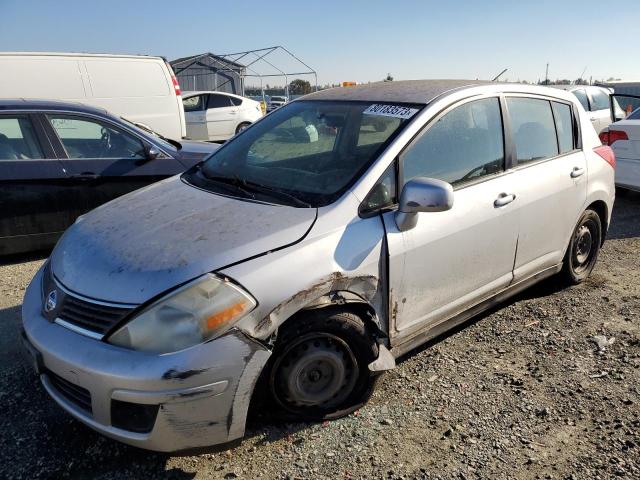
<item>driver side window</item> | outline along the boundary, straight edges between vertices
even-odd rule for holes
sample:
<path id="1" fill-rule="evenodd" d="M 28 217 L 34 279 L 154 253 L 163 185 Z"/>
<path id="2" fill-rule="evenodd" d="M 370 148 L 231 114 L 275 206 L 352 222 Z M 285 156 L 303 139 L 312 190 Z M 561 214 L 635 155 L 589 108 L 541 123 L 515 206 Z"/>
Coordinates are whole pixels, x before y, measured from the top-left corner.
<path id="1" fill-rule="evenodd" d="M 441 117 L 417 138 L 402 155 L 404 183 L 416 177 L 428 177 L 443 180 L 455 186 L 504 171 L 504 144 L 501 112 L 498 98 L 489 98 L 468 102 L 453 109 Z"/>
<path id="2" fill-rule="evenodd" d="M 141 141 L 119 129 L 98 121 L 68 116 L 60 116 L 50 115 L 49 119 L 70 159 L 97 158 L 123 158 L 140 159 L 145 158 L 144 146 Z"/>

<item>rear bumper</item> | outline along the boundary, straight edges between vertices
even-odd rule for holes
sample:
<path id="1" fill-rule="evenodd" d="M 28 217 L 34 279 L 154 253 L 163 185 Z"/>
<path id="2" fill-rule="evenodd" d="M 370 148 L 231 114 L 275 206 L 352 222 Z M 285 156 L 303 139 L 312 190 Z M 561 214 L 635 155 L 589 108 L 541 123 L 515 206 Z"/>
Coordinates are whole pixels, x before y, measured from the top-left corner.
<path id="1" fill-rule="evenodd" d="M 157 355 L 127 350 L 81 335 L 49 321 L 41 315 L 40 289 L 42 270 L 40 270 L 27 290 L 23 304 L 23 323 L 27 341 L 40 355 L 41 368 L 40 377 L 45 389 L 56 402 L 75 418 L 108 437 L 142 448 L 166 452 L 183 450 L 230 442 L 243 437 L 248 406 L 256 382 L 270 354 L 267 348 L 236 330 L 218 339 L 173 354 Z M 114 426 L 112 421 L 113 401 L 126 402 L 136 405 L 157 405 L 157 414 L 148 432 L 142 433 Z M 73 397 L 74 388 L 88 392 L 90 407 L 85 408 Z M 71 384 L 71 394 L 63 388 L 56 388 L 60 381 Z"/>

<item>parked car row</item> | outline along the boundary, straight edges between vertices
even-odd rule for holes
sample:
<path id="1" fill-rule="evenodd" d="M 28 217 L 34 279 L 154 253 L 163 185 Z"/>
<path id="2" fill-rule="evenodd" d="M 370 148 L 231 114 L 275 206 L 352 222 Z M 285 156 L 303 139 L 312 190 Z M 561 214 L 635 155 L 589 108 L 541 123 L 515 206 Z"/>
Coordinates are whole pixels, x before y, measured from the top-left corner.
<path id="1" fill-rule="evenodd" d="M 467 319 L 543 279 L 559 273 L 567 283 L 583 283 L 594 268 L 610 222 L 614 198 L 614 153 L 600 142 L 589 117 L 574 95 L 552 88 L 463 81 L 396 81 L 318 92 L 282 106 L 219 148 L 206 160 L 177 176 L 123 196 L 81 217 L 65 233 L 26 291 L 22 311 L 25 349 L 46 391 L 69 414 L 104 435 L 135 446 L 162 451 L 175 451 L 229 442 L 243 437 L 249 403 L 261 392 L 259 407 L 294 418 L 318 420 L 340 418 L 365 404 L 381 371 L 394 368 L 396 358 Z M 67 113 L 40 113 L 36 122 L 64 154 L 55 162 L 68 163 L 77 152 L 123 151 L 125 159 L 111 166 L 152 165 L 150 144 L 173 160 L 179 152 L 138 132 L 134 141 L 132 129 L 109 120 L 88 139 L 84 129 L 68 129 Z M 25 140 L 10 142 L 15 155 L 38 155 L 31 135 L 18 124 Z"/>

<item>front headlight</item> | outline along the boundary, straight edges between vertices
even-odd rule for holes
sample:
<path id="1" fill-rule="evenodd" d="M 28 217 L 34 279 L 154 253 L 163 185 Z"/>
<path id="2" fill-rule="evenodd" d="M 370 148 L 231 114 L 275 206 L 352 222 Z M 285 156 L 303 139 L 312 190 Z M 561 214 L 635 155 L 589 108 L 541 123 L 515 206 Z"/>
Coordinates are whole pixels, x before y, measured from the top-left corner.
<path id="1" fill-rule="evenodd" d="M 232 283 L 211 274 L 207 274 L 169 294 L 143 311 L 111 335 L 107 341 L 112 344 L 131 349 L 159 353 L 174 352 L 203 342 L 220 335 L 230 328 L 234 323 L 255 308 L 256 302 L 250 295 Z"/>

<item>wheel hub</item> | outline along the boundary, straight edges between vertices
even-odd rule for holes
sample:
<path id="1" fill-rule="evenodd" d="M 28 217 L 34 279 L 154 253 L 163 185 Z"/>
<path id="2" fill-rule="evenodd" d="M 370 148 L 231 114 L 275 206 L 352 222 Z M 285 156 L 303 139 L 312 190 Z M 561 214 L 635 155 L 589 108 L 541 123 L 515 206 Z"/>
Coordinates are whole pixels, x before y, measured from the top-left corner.
<path id="1" fill-rule="evenodd" d="M 589 259 L 593 244 L 593 238 L 590 230 L 585 224 L 579 228 L 576 236 L 575 247 L 575 258 L 577 266 L 581 266 L 585 264 Z"/>
<path id="2" fill-rule="evenodd" d="M 286 351 L 275 366 L 275 384 L 278 398 L 284 406 L 293 407 L 312 407 L 331 408 L 343 402 L 352 390 L 358 375 L 358 367 L 351 351 L 344 341 L 339 338 L 329 334 L 313 334 L 302 338 Z"/>

